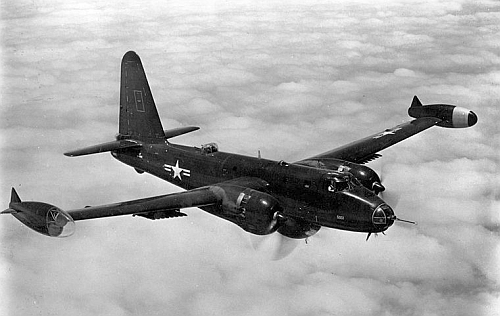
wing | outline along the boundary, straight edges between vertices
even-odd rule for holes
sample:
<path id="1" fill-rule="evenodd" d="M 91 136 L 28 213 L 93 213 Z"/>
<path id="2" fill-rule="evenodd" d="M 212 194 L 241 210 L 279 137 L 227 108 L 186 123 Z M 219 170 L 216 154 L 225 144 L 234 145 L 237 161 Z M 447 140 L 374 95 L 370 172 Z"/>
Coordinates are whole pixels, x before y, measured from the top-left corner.
<path id="1" fill-rule="evenodd" d="M 159 196 L 135 200 L 100 206 L 90 207 L 67 211 L 67 212 L 75 221 L 96 218 L 125 215 L 136 215 L 154 219 L 155 213 L 162 211 L 157 216 L 168 217 L 173 217 L 186 216 L 178 211 L 183 208 L 211 206 L 221 204 L 223 197 L 220 193 L 219 186 L 224 184 L 231 185 L 236 185 L 256 189 L 264 189 L 268 183 L 258 178 L 248 177 L 242 177 L 216 184 L 191 190 Z"/>
<path id="2" fill-rule="evenodd" d="M 183 208 L 208 206 L 217 204 L 219 199 L 210 187 L 204 187 L 198 189 L 142 199 L 134 200 L 112 204 L 99 206 L 89 207 L 67 211 L 67 212 L 75 221 L 82 220 L 105 217 L 125 215 L 138 215 L 150 218 L 154 218 L 154 213 L 161 211 L 160 217 L 171 217 L 186 216 L 178 211 Z"/>
<path id="3" fill-rule="evenodd" d="M 217 191 L 210 187 L 206 187 L 198 189 L 177 193 L 118 203 L 73 210 L 67 212 L 55 206 L 42 202 L 28 201 L 22 202 L 14 188 L 12 189 L 11 200 L 9 204 L 9 208 L 0 214 L 10 214 L 30 228 L 44 235 L 54 237 L 66 237 L 73 234 L 75 226 L 75 221 L 104 217 L 124 215 L 137 215 L 152 219 L 171 217 L 186 216 L 185 214 L 180 212 L 181 208 L 198 206 L 199 207 L 218 204 L 220 200 L 220 195 L 217 195 Z"/>
<path id="4" fill-rule="evenodd" d="M 74 231 L 75 221 L 114 216 L 129 215 L 135 215 L 153 219 L 186 216 L 180 209 L 190 207 L 218 207 L 228 203 L 228 193 L 234 193 L 238 194 L 239 190 L 254 189 L 265 189 L 267 182 L 257 178 L 245 177 L 187 191 L 105 205 L 88 207 L 66 211 L 48 203 L 32 201 L 22 201 L 13 187 L 8 209 L 0 213 L 1 214 L 11 214 L 25 225 L 42 234 L 54 237 L 63 237 L 70 236 Z M 230 206 L 239 202 L 234 202 Z"/>
<path id="5" fill-rule="evenodd" d="M 368 162 L 381 156 L 378 152 L 433 126 L 440 122 L 440 119 L 432 117 L 422 117 L 396 126 L 394 127 L 340 147 L 301 161 L 320 160 L 326 158 L 330 158 L 339 159 L 361 164 Z"/>

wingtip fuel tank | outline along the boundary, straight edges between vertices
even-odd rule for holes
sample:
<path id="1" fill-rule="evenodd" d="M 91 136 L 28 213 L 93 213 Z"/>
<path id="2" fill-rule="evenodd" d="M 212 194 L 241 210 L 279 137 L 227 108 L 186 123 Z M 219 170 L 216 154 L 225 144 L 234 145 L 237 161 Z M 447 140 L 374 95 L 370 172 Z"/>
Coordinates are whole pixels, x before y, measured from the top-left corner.
<path id="1" fill-rule="evenodd" d="M 66 212 L 53 205 L 41 202 L 34 202 L 30 201 L 26 202 L 22 202 L 14 188 L 12 188 L 11 201 L 9 204 L 9 208 L 0 214 L 10 214 L 30 228 L 44 235 L 52 237 L 67 237 L 73 235 L 75 228 L 75 224 L 73 218 Z"/>
<path id="2" fill-rule="evenodd" d="M 473 112 L 465 108 L 446 104 L 436 104 L 422 105 L 417 96 L 414 96 L 412 103 L 408 111 L 409 116 L 414 118 L 429 117 L 433 117 L 441 119 L 437 126 L 449 128 L 461 128 L 470 127 L 476 124 L 478 120 L 477 115 Z"/>

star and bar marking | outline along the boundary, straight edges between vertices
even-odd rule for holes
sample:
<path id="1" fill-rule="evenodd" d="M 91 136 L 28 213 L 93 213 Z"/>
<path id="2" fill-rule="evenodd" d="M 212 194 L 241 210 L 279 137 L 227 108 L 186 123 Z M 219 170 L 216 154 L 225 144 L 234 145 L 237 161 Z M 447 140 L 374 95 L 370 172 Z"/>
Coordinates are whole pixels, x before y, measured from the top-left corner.
<path id="1" fill-rule="evenodd" d="M 190 177 L 190 170 L 179 167 L 179 162 L 177 159 L 176 162 L 175 167 L 174 165 L 164 164 L 163 167 L 167 172 L 173 172 L 173 179 L 178 178 L 182 181 L 182 176 Z"/>
<path id="2" fill-rule="evenodd" d="M 403 128 L 398 127 L 397 128 L 385 130 L 385 131 L 373 137 L 375 139 L 377 139 L 387 135 L 395 135 L 397 131 L 401 130 Z"/>

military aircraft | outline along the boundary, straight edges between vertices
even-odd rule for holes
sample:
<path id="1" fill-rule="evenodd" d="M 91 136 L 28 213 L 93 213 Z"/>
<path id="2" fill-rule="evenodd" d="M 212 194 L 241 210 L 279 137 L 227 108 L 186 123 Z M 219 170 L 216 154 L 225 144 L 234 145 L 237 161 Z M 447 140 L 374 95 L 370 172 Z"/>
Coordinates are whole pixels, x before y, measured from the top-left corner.
<path id="1" fill-rule="evenodd" d="M 408 111 L 413 120 L 326 152 L 292 163 L 230 153 L 220 151 L 215 143 L 194 147 L 171 143 L 169 139 L 200 129 L 193 126 L 164 130 L 139 56 L 131 51 L 124 55 L 121 65 L 119 131 L 116 140 L 65 153 L 71 157 L 108 152 L 116 159 L 132 167 L 139 173 L 146 172 L 179 186 L 185 191 L 106 205 L 87 207 L 66 211 L 47 203 L 21 200 L 13 187 L 9 207 L 3 214 L 10 214 L 32 229 L 47 236 L 64 237 L 73 234 L 76 221 L 112 216 L 129 215 L 138 216 L 153 220 L 186 216 L 180 209 L 191 207 L 196 207 L 233 223 L 252 234 L 265 235 L 277 232 L 287 237 L 298 239 L 310 237 L 325 227 L 369 234 L 383 232 L 397 221 L 405 221 L 398 218 L 391 207 L 379 196 L 385 189 L 378 174 L 364 164 L 381 156 L 380 151 L 435 125 L 448 128 L 462 128 L 476 125 L 477 117 L 473 112 L 461 107 L 444 104 L 423 105 L 415 95 Z"/>

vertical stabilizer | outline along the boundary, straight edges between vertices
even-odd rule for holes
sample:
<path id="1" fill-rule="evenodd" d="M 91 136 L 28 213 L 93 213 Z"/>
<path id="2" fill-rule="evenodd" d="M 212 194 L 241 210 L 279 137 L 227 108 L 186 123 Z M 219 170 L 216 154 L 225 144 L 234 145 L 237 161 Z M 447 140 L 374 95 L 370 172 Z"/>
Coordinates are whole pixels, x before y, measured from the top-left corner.
<path id="1" fill-rule="evenodd" d="M 129 50 L 122 59 L 121 70 L 120 103 L 119 133 L 121 138 L 130 138 L 147 141 L 164 140 L 165 135 L 162 126 L 157 110 L 140 58 L 135 52 Z"/>

